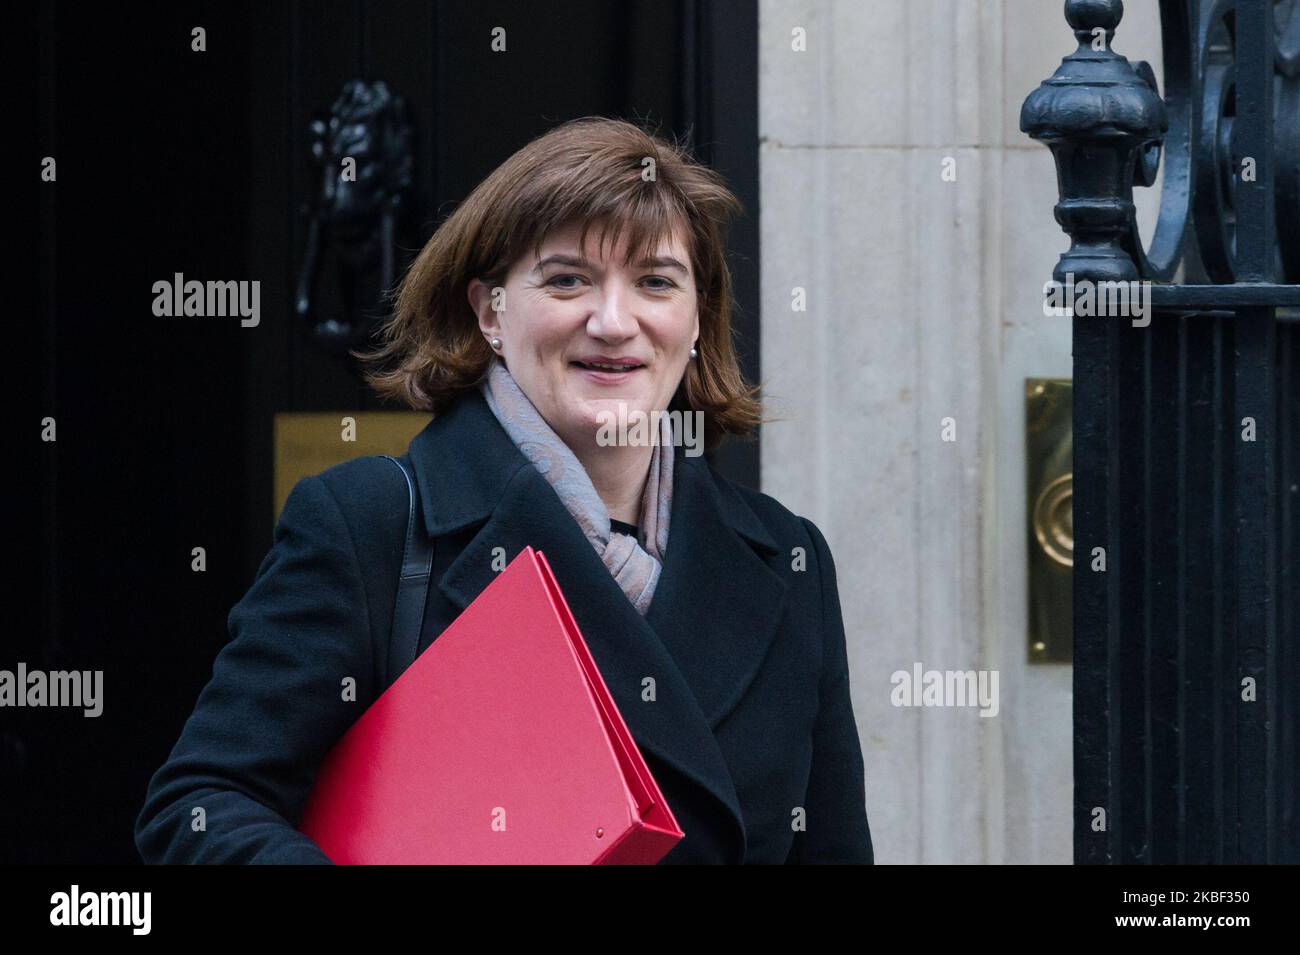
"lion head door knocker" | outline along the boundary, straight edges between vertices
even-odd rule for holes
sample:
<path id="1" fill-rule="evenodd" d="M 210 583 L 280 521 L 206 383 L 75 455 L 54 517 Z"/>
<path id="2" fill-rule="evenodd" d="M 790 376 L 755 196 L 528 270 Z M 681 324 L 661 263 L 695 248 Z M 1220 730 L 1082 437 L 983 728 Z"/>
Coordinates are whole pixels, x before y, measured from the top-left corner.
<path id="1" fill-rule="evenodd" d="M 413 137 L 404 98 L 391 94 L 385 83 L 354 80 L 346 83 L 327 117 L 317 117 L 310 125 L 312 161 L 319 173 L 319 192 L 302 209 L 309 223 L 294 310 L 313 339 L 333 351 L 344 352 L 364 342 L 375 320 L 375 307 L 393 286 L 397 268 L 395 248 L 399 227 L 410 204 L 414 162 L 412 152 Z M 336 261 L 343 305 L 342 315 L 319 315 L 313 299 L 321 258 L 332 253 Z"/>

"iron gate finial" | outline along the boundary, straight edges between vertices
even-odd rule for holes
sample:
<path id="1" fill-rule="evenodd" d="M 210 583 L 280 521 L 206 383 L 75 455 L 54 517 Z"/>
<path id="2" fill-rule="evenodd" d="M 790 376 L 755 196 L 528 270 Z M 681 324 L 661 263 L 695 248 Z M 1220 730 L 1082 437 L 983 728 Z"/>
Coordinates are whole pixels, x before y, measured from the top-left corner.
<path id="1" fill-rule="evenodd" d="M 1136 165 L 1147 146 L 1160 140 L 1168 127 L 1164 104 L 1150 80 L 1110 46 L 1123 12 L 1122 0 L 1067 0 L 1064 12 L 1080 46 L 1064 59 L 1055 73 L 1028 96 L 1021 109 L 1020 130 L 1048 145 L 1057 166 L 1060 201 L 1055 208 L 1055 217 L 1072 241 L 1070 249 L 1062 255 L 1052 275 L 1059 282 L 1066 282 L 1067 273 L 1094 281 L 1128 281 L 1140 278 L 1135 264 L 1120 243 L 1130 228 L 1134 214 L 1132 191 Z"/>

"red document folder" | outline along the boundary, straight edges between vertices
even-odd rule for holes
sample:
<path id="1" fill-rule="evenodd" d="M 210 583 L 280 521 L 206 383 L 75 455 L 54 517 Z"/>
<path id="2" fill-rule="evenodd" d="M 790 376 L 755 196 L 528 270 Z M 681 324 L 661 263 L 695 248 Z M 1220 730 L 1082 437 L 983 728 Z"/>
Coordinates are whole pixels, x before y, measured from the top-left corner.
<path id="1" fill-rule="evenodd" d="M 613 701 L 543 555 L 527 546 L 407 670 L 367 709 L 327 755 L 320 768 L 300 826 L 335 863 L 348 864 L 654 864 L 684 837 Z"/>

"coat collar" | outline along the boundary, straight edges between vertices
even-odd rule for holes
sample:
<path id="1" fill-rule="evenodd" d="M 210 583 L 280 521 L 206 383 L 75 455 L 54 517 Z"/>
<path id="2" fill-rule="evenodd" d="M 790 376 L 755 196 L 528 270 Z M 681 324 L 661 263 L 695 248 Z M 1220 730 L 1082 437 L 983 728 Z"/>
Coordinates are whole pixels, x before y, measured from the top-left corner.
<path id="1" fill-rule="evenodd" d="M 528 544 L 545 554 L 615 702 L 639 745 L 670 764 L 717 799 L 732 818 L 734 861 L 744 859 L 745 831 L 734 783 L 713 731 L 738 704 L 762 665 L 782 614 L 788 585 L 766 562 L 781 548 L 734 487 L 717 479 L 705 459 L 674 448 L 674 495 L 667 553 L 650 611 L 643 618 L 622 592 L 551 486 L 521 453 L 475 389 L 431 421 L 409 446 L 426 529 L 432 537 L 482 525 L 436 584 L 462 610 L 494 579 L 493 552 L 500 546 L 509 562 Z"/>

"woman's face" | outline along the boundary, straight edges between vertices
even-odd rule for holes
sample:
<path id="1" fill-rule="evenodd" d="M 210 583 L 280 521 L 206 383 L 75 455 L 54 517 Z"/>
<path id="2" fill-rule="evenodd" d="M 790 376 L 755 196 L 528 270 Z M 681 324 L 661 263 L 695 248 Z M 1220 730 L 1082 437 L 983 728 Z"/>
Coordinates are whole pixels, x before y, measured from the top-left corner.
<path id="1" fill-rule="evenodd" d="M 469 297 L 485 337 L 502 339 L 498 351 L 515 380 L 553 430 L 574 449 L 592 449 L 601 424 L 624 415 L 630 427 L 643 414 L 667 408 L 683 377 L 691 349 L 699 335 L 697 293 L 688 250 L 680 227 L 650 260 L 623 266 L 624 238 L 600 257 L 597 227 L 588 232 L 586 249 L 578 248 L 578 225 L 550 234 L 536 258 L 530 251 L 510 267 L 502 295 L 475 278 L 469 285 Z M 592 367 L 614 363 L 618 368 Z"/>

